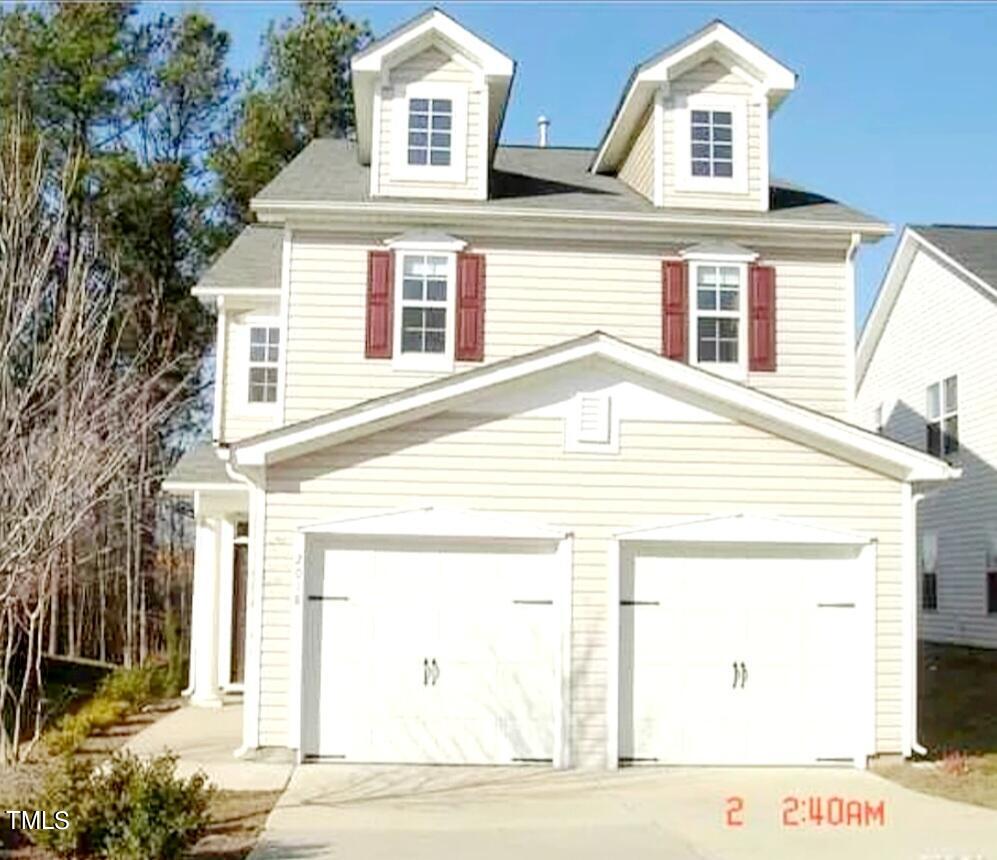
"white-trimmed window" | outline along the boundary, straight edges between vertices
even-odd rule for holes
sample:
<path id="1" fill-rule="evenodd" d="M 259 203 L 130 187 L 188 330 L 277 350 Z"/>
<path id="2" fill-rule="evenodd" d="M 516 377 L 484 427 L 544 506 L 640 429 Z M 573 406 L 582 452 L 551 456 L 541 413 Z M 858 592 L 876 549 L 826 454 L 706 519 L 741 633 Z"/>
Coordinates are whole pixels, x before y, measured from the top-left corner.
<path id="1" fill-rule="evenodd" d="M 675 163 L 675 181 L 677 190 L 703 192 L 748 193 L 747 99 L 741 97 L 699 94 L 690 96 L 674 111 Z"/>
<path id="2" fill-rule="evenodd" d="M 451 263 L 449 255 L 404 253 L 402 257 L 402 280 L 400 350 L 401 354 L 444 355 L 447 351 L 447 336 L 450 299 L 453 289 L 450 275 Z"/>
<path id="3" fill-rule="evenodd" d="M 468 139 L 468 88 L 462 85 L 428 82 L 417 82 L 396 90 L 391 127 L 391 146 L 392 154 L 391 179 L 465 183 Z"/>
<path id="4" fill-rule="evenodd" d="M 732 178 L 734 161 L 733 144 L 733 111 L 704 109 L 690 109 L 690 139 L 691 175 L 695 177 L 713 177 Z"/>
<path id="5" fill-rule="evenodd" d="M 937 532 L 929 531 L 921 534 L 918 558 L 918 566 L 921 582 L 921 608 L 926 611 L 936 611 L 938 607 L 937 580 L 938 546 L 938 537 Z"/>
<path id="6" fill-rule="evenodd" d="M 747 373 L 747 329 L 746 316 L 747 294 L 747 265 L 740 260 L 694 260 L 689 263 L 689 326 L 690 362 L 727 376 L 742 377 Z"/>
<path id="7" fill-rule="evenodd" d="M 414 165 L 450 166 L 452 141 L 453 100 L 449 98 L 427 98 L 409 98 L 408 103 L 408 125 L 407 164 Z"/>
<path id="8" fill-rule="evenodd" d="M 928 386 L 926 392 L 926 451 L 936 456 L 951 456 L 959 451 L 958 430 L 958 388 L 956 376 L 950 376 L 943 380 Z"/>
<path id="9" fill-rule="evenodd" d="M 280 350 L 280 328 L 272 325 L 254 324 L 249 326 L 248 383 L 248 402 L 254 404 L 273 404 L 277 403 Z"/>

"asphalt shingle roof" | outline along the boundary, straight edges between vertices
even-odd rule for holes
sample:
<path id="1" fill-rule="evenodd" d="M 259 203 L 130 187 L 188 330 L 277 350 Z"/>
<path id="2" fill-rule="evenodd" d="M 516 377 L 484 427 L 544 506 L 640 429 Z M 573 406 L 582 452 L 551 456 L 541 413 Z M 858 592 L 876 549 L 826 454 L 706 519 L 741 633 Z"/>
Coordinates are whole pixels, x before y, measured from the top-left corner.
<path id="1" fill-rule="evenodd" d="M 945 225 L 911 225 L 911 229 L 997 290 L 997 226 Z"/>
<path id="2" fill-rule="evenodd" d="M 495 156 L 489 200 L 474 203 L 497 210 L 527 208 L 556 211 L 640 213 L 668 212 L 668 207 L 657 208 L 616 177 L 591 174 L 588 169 L 595 153 L 594 149 L 523 146 L 498 146 Z M 369 168 L 359 164 L 354 145 L 345 139 L 315 139 L 273 180 L 255 198 L 261 202 L 369 202 Z M 877 225 L 879 220 L 842 204 L 779 179 L 772 179 L 770 212 L 734 212 L 748 222 L 754 219 L 781 220 L 790 223 L 820 222 Z M 715 210 L 683 209 L 683 213 L 717 215 Z M 426 203 L 424 197 L 410 202 Z"/>
<path id="3" fill-rule="evenodd" d="M 227 484 L 234 483 L 226 471 L 225 464 L 219 457 L 212 442 L 201 442 L 193 445 L 184 453 L 167 477 L 167 483 L 192 484 L 196 483 Z"/>
<path id="4" fill-rule="evenodd" d="M 222 288 L 272 290 L 280 288 L 281 276 L 281 250 L 284 230 L 279 226 L 255 224 L 246 227 L 216 260 L 200 279 L 198 286 L 204 288 Z"/>

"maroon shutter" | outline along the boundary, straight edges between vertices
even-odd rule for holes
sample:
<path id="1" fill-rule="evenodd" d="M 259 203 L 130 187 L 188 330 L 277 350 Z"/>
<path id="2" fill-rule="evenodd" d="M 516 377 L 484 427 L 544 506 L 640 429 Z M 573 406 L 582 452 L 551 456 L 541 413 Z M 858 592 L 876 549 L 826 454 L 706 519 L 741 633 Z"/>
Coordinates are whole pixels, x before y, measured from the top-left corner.
<path id="1" fill-rule="evenodd" d="M 455 356 L 457 360 L 484 361 L 485 268 L 485 256 L 478 254 L 460 253 L 457 258 L 456 329 L 456 345 Z"/>
<path id="2" fill-rule="evenodd" d="M 684 261 L 665 260 L 662 264 L 662 354 L 668 358 L 684 362 L 688 362 L 688 310 L 687 265 Z"/>
<path id="3" fill-rule="evenodd" d="M 749 273 L 749 370 L 754 371 L 776 371 L 775 277 L 775 268 L 770 266 L 750 265 Z"/>
<path id="4" fill-rule="evenodd" d="M 365 356 L 369 358 L 390 358 L 392 354 L 392 311 L 393 289 L 393 254 L 387 251 L 369 251 L 368 256 L 368 269 Z"/>

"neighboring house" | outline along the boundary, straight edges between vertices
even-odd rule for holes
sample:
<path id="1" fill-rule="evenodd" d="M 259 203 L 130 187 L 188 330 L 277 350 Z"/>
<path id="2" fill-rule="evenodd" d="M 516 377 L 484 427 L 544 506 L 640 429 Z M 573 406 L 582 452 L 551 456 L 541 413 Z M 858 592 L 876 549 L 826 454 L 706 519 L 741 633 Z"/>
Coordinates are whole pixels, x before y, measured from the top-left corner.
<path id="1" fill-rule="evenodd" d="M 904 231 L 860 340 L 857 363 L 857 418 L 891 438 L 941 456 L 962 467 L 964 478 L 926 496 L 918 507 L 920 632 L 925 640 L 997 648 L 997 364 L 997 228 L 964 226 L 910 226 Z"/>
<path id="2" fill-rule="evenodd" d="M 401 762 L 544 763 L 614 768 L 620 762 L 777 764 L 864 761 L 877 753 L 909 753 L 916 744 L 914 496 L 958 474 L 946 463 L 850 424 L 852 411 L 854 253 L 890 231 L 881 221 L 769 177 L 769 117 L 796 86 L 795 74 L 719 21 L 636 67 L 596 149 L 499 146 L 514 61 L 435 9 L 371 45 L 352 60 L 357 140 L 316 140 L 252 201 L 257 218 L 205 276 L 195 292 L 218 305 L 214 442 L 181 461 L 166 488 L 194 494 L 196 519 L 192 700 L 211 705 L 228 688 L 244 691 L 243 752 L 277 746 L 306 759 Z"/>

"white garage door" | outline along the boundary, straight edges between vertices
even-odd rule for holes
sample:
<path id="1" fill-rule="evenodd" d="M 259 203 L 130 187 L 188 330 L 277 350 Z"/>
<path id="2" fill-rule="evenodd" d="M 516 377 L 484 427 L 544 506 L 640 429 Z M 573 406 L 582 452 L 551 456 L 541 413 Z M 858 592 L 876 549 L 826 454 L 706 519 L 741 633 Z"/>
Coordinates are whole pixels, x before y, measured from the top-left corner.
<path id="1" fill-rule="evenodd" d="M 860 567 L 854 559 L 796 551 L 796 556 L 685 556 L 644 553 L 624 554 L 621 587 L 620 761 L 686 764 L 798 764 L 855 760 L 863 749 L 873 717 L 868 677 L 873 656 L 863 624 L 866 617 Z"/>
<path id="2" fill-rule="evenodd" d="M 306 755 L 367 762 L 472 763 L 544 762 L 553 760 L 558 632 L 553 554 L 507 547 L 474 548 L 455 543 L 446 549 L 402 547 L 395 549 L 326 549 L 321 555 L 321 571 L 310 577 L 305 634 L 306 664 L 303 742 Z"/>

